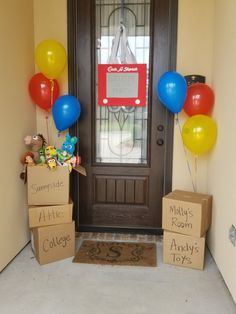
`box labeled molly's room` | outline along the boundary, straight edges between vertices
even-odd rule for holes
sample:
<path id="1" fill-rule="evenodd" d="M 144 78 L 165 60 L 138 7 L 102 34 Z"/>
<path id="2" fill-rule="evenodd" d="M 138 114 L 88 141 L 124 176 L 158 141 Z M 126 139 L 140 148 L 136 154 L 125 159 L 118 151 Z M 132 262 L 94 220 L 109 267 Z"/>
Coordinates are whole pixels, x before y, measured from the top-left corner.
<path id="1" fill-rule="evenodd" d="M 68 204 L 58 205 L 36 206 L 29 206 L 29 227 L 32 228 L 43 226 L 59 224 L 72 222 L 72 214 L 73 204 L 71 200 Z"/>
<path id="2" fill-rule="evenodd" d="M 51 170 L 45 166 L 32 166 L 27 168 L 27 183 L 28 201 L 28 205 L 46 205 L 69 204 L 69 172 L 67 167 L 57 167 L 56 170 Z"/>
<path id="3" fill-rule="evenodd" d="M 162 212 L 162 228 L 166 230 L 172 231 L 183 234 L 199 237 L 204 236 L 209 227 L 211 220 L 212 196 L 205 194 L 191 192 L 185 191 L 176 190 L 163 197 L 162 204 L 163 211 Z"/>
<path id="4" fill-rule="evenodd" d="M 74 256 L 75 252 L 75 227 L 74 222 L 70 223 L 48 226 L 38 227 L 32 229 L 33 235 L 33 246 L 36 258 L 41 265 L 49 263 L 67 258 Z"/>
<path id="5" fill-rule="evenodd" d="M 194 237 L 186 235 L 176 233 L 172 232 L 164 231 L 163 244 L 163 259 L 164 263 L 191 268 L 198 269 L 202 270 L 204 266 L 205 244 L 205 237 Z"/>

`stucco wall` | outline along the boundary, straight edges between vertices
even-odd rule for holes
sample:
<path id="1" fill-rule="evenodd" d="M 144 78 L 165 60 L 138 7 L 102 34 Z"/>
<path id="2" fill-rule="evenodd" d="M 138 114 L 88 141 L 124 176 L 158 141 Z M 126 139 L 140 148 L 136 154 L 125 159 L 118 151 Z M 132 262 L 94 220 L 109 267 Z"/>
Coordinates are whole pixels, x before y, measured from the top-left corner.
<path id="1" fill-rule="evenodd" d="M 235 56 L 236 48 L 236 1 L 232 0 L 222 1 L 216 0 L 215 27 L 213 65 L 213 71 L 212 80 L 216 98 L 214 116 L 218 125 L 218 135 L 217 144 L 213 153 L 210 157 L 208 165 L 208 190 L 214 196 L 212 225 L 208 241 L 211 252 L 236 302 L 236 248 L 231 243 L 228 238 L 228 233 L 229 229 L 232 224 L 236 227 L 236 194 L 235 190 L 236 184 L 236 146 L 235 142 L 236 122 L 235 84 L 236 60 Z"/>
<path id="2" fill-rule="evenodd" d="M 0 270 L 5 267 L 12 258 L 22 249 L 29 239 L 28 222 L 28 216 L 26 204 L 26 188 L 19 176 L 22 169 L 19 159 L 21 155 L 25 150 L 23 139 L 25 135 L 36 131 L 36 127 L 35 108 L 30 99 L 28 93 L 28 82 L 34 71 L 33 21 L 33 3 L 29 0 L 0 0 L 0 67 L 1 71 L 0 80 L 0 93 L 1 97 L 0 114 L 0 140 L 1 144 L 0 167 L 0 198 L 1 202 L 0 211 L 0 246 L 1 250 L 0 259 Z"/>
<path id="3" fill-rule="evenodd" d="M 199 74 L 206 77 L 206 81 L 211 87 L 212 83 L 212 60 L 213 50 L 214 28 L 214 0 L 179 0 L 178 25 L 177 58 L 177 71 L 183 75 L 195 74 Z M 199 156 L 196 161 L 196 167 L 194 158 L 192 154 L 187 152 L 187 158 L 185 155 L 180 131 L 178 125 L 176 125 L 174 135 L 173 173 L 173 179 L 172 183 L 173 189 L 177 188 L 180 189 L 193 190 L 192 183 L 194 183 L 197 187 L 197 192 L 207 192 L 207 166 L 208 156 Z M 180 113 L 180 125 L 182 126 L 188 117 L 184 113 Z M 190 167 L 190 172 L 188 168 L 188 162 Z"/>
<path id="4" fill-rule="evenodd" d="M 48 39 L 56 40 L 60 42 L 64 47 L 67 51 L 67 0 L 34 0 L 34 41 L 35 47 L 42 41 Z M 65 134 L 68 131 L 61 132 L 60 138 L 58 137 L 58 133 L 56 129 L 51 115 L 48 115 L 44 111 L 37 107 L 37 128 L 38 132 L 44 134 L 47 140 L 50 145 L 55 145 L 56 147 L 60 147 Z M 68 88 L 67 65 L 64 70 L 61 74 L 57 79 L 60 89 L 60 95 L 68 94 Z M 35 73 L 39 72 L 39 69 L 35 65 Z M 49 120 L 46 120 L 47 115 Z M 48 124 L 48 132 L 47 129 L 47 122 Z"/>

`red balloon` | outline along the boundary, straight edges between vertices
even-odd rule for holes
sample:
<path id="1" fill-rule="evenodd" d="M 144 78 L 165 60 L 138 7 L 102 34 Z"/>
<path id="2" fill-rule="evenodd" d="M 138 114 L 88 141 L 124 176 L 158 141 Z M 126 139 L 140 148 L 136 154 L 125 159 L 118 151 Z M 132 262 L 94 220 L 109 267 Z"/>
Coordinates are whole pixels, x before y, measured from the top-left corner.
<path id="1" fill-rule="evenodd" d="M 213 90 L 206 84 L 204 83 L 194 83 L 188 87 L 186 100 L 185 101 L 183 108 L 187 115 L 189 116 L 198 115 L 196 114 L 210 115 L 212 111 L 214 105 L 214 101 L 215 99 Z"/>
<path id="2" fill-rule="evenodd" d="M 55 79 L 51 80 L 47 78 L 41 73 L 36 73 L 30 80 L 28 88 L 29 88 L 29 93 L 33 102 L 41 108 L 47 111 L 49 111 L 57 98 L 58 98 L 59 94 L 59 86 L 56 80 Z"/>

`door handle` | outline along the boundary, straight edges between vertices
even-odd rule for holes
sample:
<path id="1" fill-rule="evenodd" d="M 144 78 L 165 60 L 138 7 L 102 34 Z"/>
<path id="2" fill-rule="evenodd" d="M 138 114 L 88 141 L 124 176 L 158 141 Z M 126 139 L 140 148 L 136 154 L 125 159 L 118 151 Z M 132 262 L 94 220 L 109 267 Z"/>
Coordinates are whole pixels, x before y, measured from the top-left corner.
<path id="1" fill-rule="evenodd" d="M 164 140 L 160 138 L 158 139 L 157 139 L 156 143 L 158 144 L 156 145 L 162 146 L 164 144 Z"/>

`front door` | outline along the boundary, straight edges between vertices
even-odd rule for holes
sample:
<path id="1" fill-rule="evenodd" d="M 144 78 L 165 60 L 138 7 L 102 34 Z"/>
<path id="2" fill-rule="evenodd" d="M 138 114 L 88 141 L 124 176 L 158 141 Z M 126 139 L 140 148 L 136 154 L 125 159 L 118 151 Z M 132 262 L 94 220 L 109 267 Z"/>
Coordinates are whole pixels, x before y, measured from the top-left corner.
<path id="1" fill-rule="evenodd" d="M 69 131 L 79 137 L 79 153 L 86 168 L 87 176 L 74 176 L 72 192 L 77 214 L 77 226 L 83 231 L 132 230 L 150 232 L 158 232 L 161 228 L 162 196 L 171 190 L 173 117 L 157 99 L 156 90 L 156 85 L 160 76 L 166 71 L 175 68 L 177 0 L 135 0 L 99 0 L 95 1 L 69 0 L 68 5 L 69 88 L 69 92 L 77 96 L 81 104 L 82 110 L 81 117 L 76 125 Z M 129 43 L 138 63 L 147 63 L 147 102 L 145 107 L 127 107 L 122 105 L 114 107 L 99 107 L 97 101 L 97 68 L 98 64 L 107 62 L 111 49 L 111 44 L 121 20 L 127 29 Z"/>

